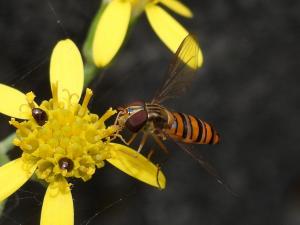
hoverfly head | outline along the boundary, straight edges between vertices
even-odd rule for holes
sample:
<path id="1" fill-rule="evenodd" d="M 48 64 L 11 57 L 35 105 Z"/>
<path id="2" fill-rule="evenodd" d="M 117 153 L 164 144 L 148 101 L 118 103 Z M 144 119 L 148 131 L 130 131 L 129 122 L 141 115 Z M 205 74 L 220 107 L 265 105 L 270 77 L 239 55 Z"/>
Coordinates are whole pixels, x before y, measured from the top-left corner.
<path id="1" fill-rule="evenodd" d="M 143 128 L 146 123 L 148 119 L 148 114 L 145 107 L 145 102 L 143 101 L 136 101 L 129 104 L 128 104 L 127 108 L 127 112 L 129 116 L 125 123 L 125 125 L 130 131 L 135 133 L 139 131 Z"/>
<path id="2" fill-rule="evenodd" d="M 145 102 L 141 101 L 134 101 L 124 107 L 119 107 L 117 108 L 119 112 L 118 115 L 118 124 L 125 127 L 132 132 L 136 133 L 137 132 L 144 126 L 147 121 L 148 117 L 148 114 L 145 108 Z"/>

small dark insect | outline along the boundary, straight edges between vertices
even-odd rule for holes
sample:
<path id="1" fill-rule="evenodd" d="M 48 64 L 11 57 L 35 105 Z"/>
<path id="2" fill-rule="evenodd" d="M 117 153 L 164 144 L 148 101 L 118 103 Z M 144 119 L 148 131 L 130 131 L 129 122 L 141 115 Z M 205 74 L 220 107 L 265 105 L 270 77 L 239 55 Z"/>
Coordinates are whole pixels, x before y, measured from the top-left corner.
<path id="1" fill-rule="evenodd" d="M 35 120 L 39 126 L 42 126 L 47 122 L 48 118 L 47 113 L 43 110 L 39 108 L 33 108 L 32 111 L 32 115 Z"/>
<path id="2" fill-rule="evenodd" d="M 64 157 L 60 159 L 58 163 L 59 163 L 59 167 L 63 170 L 67 170 L 68 172 L 72 171 L 73 167 L 74 169 L 74 164 L 72 160 L 68 158 Z"/>

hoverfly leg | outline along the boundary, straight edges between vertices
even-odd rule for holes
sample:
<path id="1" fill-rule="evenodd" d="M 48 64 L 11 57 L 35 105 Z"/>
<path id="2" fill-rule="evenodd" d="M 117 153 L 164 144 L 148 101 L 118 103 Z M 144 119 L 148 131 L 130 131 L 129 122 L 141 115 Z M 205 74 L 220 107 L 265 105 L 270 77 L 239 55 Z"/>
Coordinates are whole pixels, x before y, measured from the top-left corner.
<path id="1" fill-rule="evenodd" d="M 162 190 L 162 188 L 159 181 L 159 174 L 161 171 L 161 167 L 159 163 L 156 163 L 157 170 L 156 177 L 157 186 L 159 190 Z M 151 149 L 147 156 L 147 158 L 150 162 L 151 161 L 151 157 L 154 155 L 155 151 L 154 149 Z"/>
<path id="2" fill-rule="evenodd" d="M 115 136 L 119 138 L 123 143 L 129 146 L 134 140 L 137 136 L 138 133 L 134 133 L 131 137 L 129 141 L 126 141 L 123 137 L 123 136 L 119 134 L 115 134 Z"/>
<path id="3" fill-rule="evenodd" d="M 138 133 L 133 133 L 133 134 L 130 139 L 126 144 L 129 145 L 134 141 L 137 136 Z"/>
<path id="4" fill-rule="evenodd" d="M 119 111 L 114 122 L 114 125 L 117 125 L 118 123 L 119 118 L 121 113 L 121 111 Z"/>
<path id="5" fill-rule="evenodd" d="M 157 168 L 156 180 L 157 184 L 159 190 L 162 190 L 159 180 L 159 173 L 161 172 L 161 168 L 159 164 L 156 164 Z"/>
<path id="6" fill-rule="evenodd" d="M 119 138 L 123 143 L 127 145 L 127 143 L 125 139 L 124 139 L 122 135 L 119 134 L 115 134 L 115 136 Z"/>
<path id="7" fill-rule="evenodd" d="M 147 159 L 150 161 L 151 158 L 155 152 L 154 148 L 153 150 L 152 148 L 149 153 L 147 155 Z"/>
<path id="8" fill-rule="evenodd" d="M 152 136 L 155 141 L 166 154 L 169 154 L 169 151 L 163 143 L 159 138 L 157 135 L 153 134 L 152 135 Z"/>
<path id="9" fill-rule="evenodd" d="M 165 163 L 169 160 L 170 156 L 169 154 L 167 158 L 166 158 L 162 161 L 158 163 L 156 163 L 157 170 L 156 179 L 157 185 L 160 190 L 162 190 L 161 186 L 159 182 L 159 173 L 162 172 L 162 168 Z"/>
<path id="10" fill-rule="evenodd" d="M 142 139 L 138 148 L 137 152 L 139 152 L 139 154 L 142 149 L 144 145 L 145 144 L 148 137 L 148 133 L 143 133 Z"/>

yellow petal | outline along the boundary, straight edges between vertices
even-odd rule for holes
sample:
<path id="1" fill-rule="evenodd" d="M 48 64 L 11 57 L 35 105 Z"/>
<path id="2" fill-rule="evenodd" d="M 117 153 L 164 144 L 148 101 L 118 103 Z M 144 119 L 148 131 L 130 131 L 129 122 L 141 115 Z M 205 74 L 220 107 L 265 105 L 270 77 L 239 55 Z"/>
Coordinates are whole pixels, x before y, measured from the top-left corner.
<path id="1" fill-rule="evenodd" d="M 55 47 L 52 53 L 50 67 L 50 81 L 51 85 L 58 83 L 58 95 L 59 101 L 64 101 L 65 103 L 68 98 L 68 91 L 70 95 L 74 94 L 78 96 L 78 98 L 71 98 L 75 103 L 78 102 L 82 92 L 84 79 L 84 75 L 83 64 L 82 60 L 81 55 L 77 47 L 70 39 L 65 39 L 67 40 L 60 41 Z"/>
<path id="2" fill-rule="evenodd" d="M 102 16 L 99 20 L 95 33 L 93 44 L 93 53 L 94 63 L 99 67 L 103 67 L 107 65 L 112 59 L 116 54 L 121 46 L 125 38 L 129 23 L 131 14 L 131 5 L 129 1 L 114 0 L 109 3 L 103 12 Z"/>
<path id="3" fill-rule="evenodd" d="M 30 171 L 24 170 L 24 165 L 23 161 L 21 158 L 14 160 L 0 167 L 0 182 L 1 186 L 0 191 L 0 202 L 7 198 L 8 197 L 20 188 L 32 175 L 35 170 L 35 166 L 32 167 Z"/>
<path id="4" fill-rule="evenodd" d="M 189 18 L 193 17 L 193 13 L 192 12 L 189 8 L 179 1 L 177 0 L 159 0 L 160 4 L 161 3 L 178 14 Z"/>
<path id="5" fill-rule="evenodd" d="M 106 160 L 119 169 L 131 176 L 153 186 L 161 188 L 165 188 L 166 180 L 164 174 L 153 164 L 145 157 L 134 150 L 126 146 L 118 144 L 111 143 L 112 146 L 110 150 L 112 157 Z"/>
<path id="6" fill-rule="evenodd" d="M 148 4 L 146 7 L 146 14 L 151 25 L 154 30 L 159 37 L 167 46 L 173 53 L 175 53 L 182 42 L 187 36 L 188 35 L 188 31 L 183 27 L 172 17 L 164 10 L 160 7 L 154 4 Z M 199 47 L 199 52 L 197 57 L 195 57 L 198 61 L 198 67 L 202 66 L 203 60 L 203 56 L 201 51 Z M 185 59 L 182 60 L 185 61 Z M 191 64 L 190 62 L 189 65 Z"/>
<path id="7" fill-rule="evenodd" d="M 67 182 L 65 179 L 61 179 L 64 184 L 50 184 L 47 189 L 44 199 L 42 209 L 40 225 L 74 225 L 74 213 L 73 202 L 71 192 L 68 187 L 63 191 L 57 187 L 62 186 L 67 186 Z"/>
<path id="8" fill-rule="evenodd" d="M 0 108 L 0 113 L 2 113 L 11 117 L 13 117 L 21 119 L 28 119 L 30 115 L 30 114 L 22 112 L 21 113 L 22 108 L 22 104 L 24 106 L 28 105 L 28 103 L 26 99 L 26 95 L 16 89 L 13 88 L 5 85 L 4 84 L 0 84 L 0 97 L 1 101 Z M 24 110 L 26 110 L 25 107 Z"/>

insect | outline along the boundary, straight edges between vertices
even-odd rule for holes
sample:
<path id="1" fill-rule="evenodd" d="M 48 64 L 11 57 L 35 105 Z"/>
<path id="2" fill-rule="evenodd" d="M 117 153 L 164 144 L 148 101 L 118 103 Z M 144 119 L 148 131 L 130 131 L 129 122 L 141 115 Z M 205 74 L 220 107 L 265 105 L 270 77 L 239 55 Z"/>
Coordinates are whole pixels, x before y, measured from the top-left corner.
<path id="1" fill-rule="evenodd" d="M 188 85 L 193 79 L 197 68 L 199 64 L 198 56 L 200 51 L 198 43 L 193 35 L 188 35 L 182 42 L 177 50 L 174 58 L 169 67 L 165 76 L 165 80 L 161 88 L 160 88 L 151 102 L 137 101 L 131 103 L 124 107 L 118 107 L 119 112 L 116 119 L 116 123 L 121 127 L 124 127 L 133 133 L 131 139 L 127 142 L 123 139 L 126 144 L 131 144 L 139 132 L 143 131 L 143 136 L 140 144 L 137 150 L 140 152 L 144 145 L 149 135 L 152 136 L 159 146 L 166 152 L 169 152 L 161 141 L 169 138 L 179 142 L 198 144 L 215 144 L 219 143 L 220 138 L 214 127 L 207 122 L 199 119 L 197 117 L 183 113 L 174 112 L 163 106 L 162 103 L 167 99 L 178 96 L 185 92 Z"/>
<path id="2" fill-rule="evenodd" d="M 179 147 L 192 157 L 211 175 L 231 193 L 236 195 L 226 183 L 222 179 L 218 174 L 214 167 L 199 154 L 195 155 L 190 144 L 218 144 L 220 140 L 219 134 L 211 124 L 194 116 L 183 113 L 173 112 L 161 104 L 168 99 L 180 96 L 185 92 L 188 86 L 193 80 L 196 70 L 199 66 L 200 62 L 198 58 L 200 51 L 197 40 L 193 35 L 189 34 L 182 42 L 176 52 L 174 57 L 169 66 L 162 86 L 156 93 L 151 102 L 137 101 L 131 103 L 123 107 L 118 107 L 118 113 L 115 122 L 120 128 L 121 131 L 126 128 L 133 133 L 131 138 L 127 142 L 121 135 L 117 135 L 125 144 L 130 145 L 139 133 L 144 133 L 137 151 L 141 151 L 148 137 L 151 136 L 165 153 L 169 153 L 168 149 L 164 146 L 163 141 L 167 139 L 173 140 Z M 153 152 L 149 153 L 148 157 L 149 159 Z"/>

